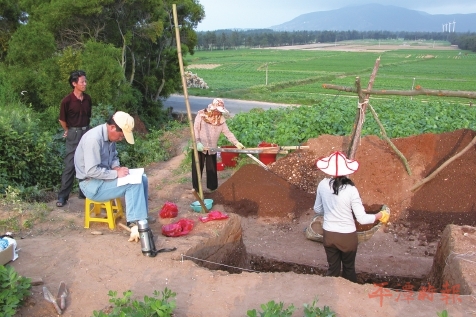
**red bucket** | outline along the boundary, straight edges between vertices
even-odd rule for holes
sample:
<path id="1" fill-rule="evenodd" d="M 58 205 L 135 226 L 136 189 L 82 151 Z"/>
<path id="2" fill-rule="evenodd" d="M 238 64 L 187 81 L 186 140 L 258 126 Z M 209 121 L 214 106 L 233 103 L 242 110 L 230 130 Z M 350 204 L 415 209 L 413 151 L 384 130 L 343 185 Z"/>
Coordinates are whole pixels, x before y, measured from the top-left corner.
<path id="1" fill-rule="evenodd" d="M 222 163 L 223 163 L 225 167 L 235 167 L 237 162 L 236 161 L 239 155 L 239 153 L 225 152 L 221 152 Z M 236 148 L 235 146 L 231 145 L 227 146 L 220 146 L 223 148 Z"/>
<path id="2" fill-rule="evenodd" d="M 223 162 L 217 162 L 217 171 L 223 171 L 225 168 L 225 166 Z"/>
<path id="3" fill-rule="evenodd" d="M 276 161 L 276 158 L 277 154 L 269 153 L 259 153 L 259 160 L 266 165 L 268 165 Z M 262 142 L 258 144 L 258 147 L 278 147 L 278 145 L 264 142 Z"/>

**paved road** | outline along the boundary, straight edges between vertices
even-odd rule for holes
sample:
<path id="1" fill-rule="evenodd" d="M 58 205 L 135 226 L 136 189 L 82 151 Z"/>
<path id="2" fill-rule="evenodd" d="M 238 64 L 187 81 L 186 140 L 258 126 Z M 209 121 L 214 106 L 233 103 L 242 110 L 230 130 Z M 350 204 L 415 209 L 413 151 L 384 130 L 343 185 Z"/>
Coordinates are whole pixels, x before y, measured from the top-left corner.
<path id="1" fill-rule="evenodd" d="M 273 108 L 285 107 L 286 106 L 291 106 L 287 104 L 280 104 L 264 102 L 254 101 L 246 101 L 242 100 L 230 99 L 223 98 L 225 103 L 225 107 L 229 110 L 231 115 L 233 115 L 242 112 L 247 112 L 254 108 L 262 108 L 266 110 Z M 173 108 L 173 112 L 178 113 L 185 113 L 187 112 L 184 95 L 171 95 L 168 99 L 164 101 L 164 105 L 166 108 L 171 107 Z M 191 111 L 194 115 L 200 110 L 206 108 L 214 99 L 210 97 L 204 97 L 188 96 Z"/>

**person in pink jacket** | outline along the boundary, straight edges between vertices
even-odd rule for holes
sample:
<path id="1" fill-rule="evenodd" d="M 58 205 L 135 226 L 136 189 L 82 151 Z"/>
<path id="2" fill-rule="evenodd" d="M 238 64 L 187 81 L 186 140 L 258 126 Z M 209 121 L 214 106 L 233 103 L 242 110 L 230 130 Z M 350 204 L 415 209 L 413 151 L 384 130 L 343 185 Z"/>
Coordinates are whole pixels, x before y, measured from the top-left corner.
<path id="1" fill-rule="evenodd" d="M 223 113 L 228 113 L 225 107 L 222 99 L 217 98 L 205 109 L 198 111 L 197 115 L 194 122 L 194 130 L 199 158 L 200 176 L 203 172 L 204 165 L 206 168 L 207 188 L 212 191 L 216 190 L 218 187 L 217 162 L 217 153 L 206 149 L 217 147 L 219 136 L 223 133 L 227 139 L 239 149 L 243 149 L 244 147 L 229 129 L 224 118 Z M 196 169 L 195 157 L 192 154 L 192 183 L 194 190 L 198 192 L 198 177 Z"/>

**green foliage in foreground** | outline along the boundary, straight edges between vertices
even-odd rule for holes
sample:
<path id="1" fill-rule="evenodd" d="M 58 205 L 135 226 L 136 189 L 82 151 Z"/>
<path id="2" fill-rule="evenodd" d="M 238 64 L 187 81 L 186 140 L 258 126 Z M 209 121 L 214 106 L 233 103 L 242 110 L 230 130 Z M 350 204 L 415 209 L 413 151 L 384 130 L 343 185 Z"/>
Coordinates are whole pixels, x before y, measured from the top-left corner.
<path id="1" fill-rule="evenodd" d="M 324 134 L 345 136 L 351 133 L 357 110 L 357 99 L 343 97 L 322 99 L 319 103 L 312 106 L 286 107 L 264 111 L 258 109 L 245 113 L 239 113 L 227 121 L 228 126 L 242 144 L 248 147 L 255 147 L 262 141 L 284 145 L 299 145 L 311 138 L 315 138 Z M 398 98 L 394 100 L 377 100 L 371 103 L 386 131 L 388 137 L 392 138 L 405 137 L 427 133 L 440 133 L 449 132 L 464 128 L 476 130 L 476 107 L 470 107 L 462 105 L 435 101 L 427 103 L 423 103 L 405 98 Z M 366 113 L 366 119 L 362 131 L 362 136 L 369 135 L 380 135 L 380 129 L 369 108 Z M 229 143 L 222 135 L 218 144 L 224 145 Z"/>
<path id="2" fill-rule="evenodd" d="M 294 311 L 295 308 L 292 304 L 285 309 L 284 307 L 284 303 L 283 302 L 277 303 L 275 303 L 273 299 L 267 303 L 261 305 L 262 312 L 257 312 L 256 309 L 250 310 L 247 311 L 247 316 L 252 317 L 258 317 L 256 316 L 265 317 L 290 317 Z"/>
<path id="3" fill-rule="evenodd" d="M 15 270 L 12 266 L 6 266 L 0 265 L 0 316 L 9 317 L 14 315 L 24 299 L 30 295 L 31 279 L 20 276 Z"/>
<path id="4" fill-rule="evenodd" d="M 247 311 L 247 316 L 250 317 L 291 317 L 295 309 L 293 304 L 284 309 L 284 302 L 277 303 L 272 300 L 267 303 L 261 305 L 262 312 L 259 312 L 255 309 Z M 304 304 L 304 317 L 334 317 L 336 316 L 335 312 L 331 311 L 329 307 L 325 305 L 323 309 L 316 306 L 318 301 L 316 298 L 311 305 L 307 304 Z"/>
<path id="5" fill-rule="evenodd" d="M 2 154 L 0 161 L 0 194 L 5 194 L 8 187 L 18 188 L 20 196 L 27 200 L 35 200 L 34 197 L 40 197 L 42 191 L 54 191 L 60 184 L 65 148 L 65 141 L 63 137 L 63 131 L 58 121 L 59 108 L 51 107 L 43 112 L 38 112 L 9 97 L 6 104 L 0 104 L 0 147 Z M 132 168 L 146 166 L 153 162 L 169 160 L 167 148 L 176 146 L 164 137 L 166 131 L 170 132 L 183 128 L 183 125 L 174 121 L 170 121 L 159 130 L 152 130 L 146 135 L 136 134 L 134 146 L 124 142 L 118 143 L 118 150 L 121 164 Z M 92 127 L 105 123 L 107 119 L 115 111 L 111 105 L 97 105 L 94 109 L 91 123 Z"/>
<path id="6" fill-rule="evenodd" d="M 93 311 L 93 317 L 114 317 L 118 316 L 137 317 L 166 317 L 173 316 L 173 312 L 176 308 L 176 304 L 175 300 L 171 300 L 177 295 L 166 287 L 162 292 L 154 291 L 154 297 L 145 296 L 143 302 L 131 299 L 132 295 L 132 291 L 123 292 L 124 298 L 117 297 L 117 291 L 109 291 L 108 295 L 112 298 L 108 301 L 113 304 L 112 311 L 108 313 L 100 311 Z M 292 304 L 285 308 L 283 302 L 276 303 L 273 299 L 267 303 L 259 305 L 262 311 L 257 311 L 256 309 L 248 310 L 246 316 L 251 317 L 291 317 L 296 308 Z M 331 310 L 329 306 L 324 306 L 322 309 L 317 306 L 318 299 L 316 298 L 311 305 L 304 303 L 304 317 L 335 317 L 336 313 Z M 443 312 L 437 312 L 438 317 L 450 317 L 445 309 Z"/>
<path id="7" fill-rule="evenodd" d="M 124 297 L 123 298 L 117 297 L 117 291 L 109 291 L 108 295 L 112 298 L 108 301 L 113 304 L 112 312 L 106 313 L 99 311 L 93 311 L 93 317 L 107 317 L 105 316 L 114 317 L 124 316 L 131 317 L 166 317 L 173 316 L 173 312 L 176 307 L 176 303 L 173 299 L 177 294 L 166 288 L 163 292 L 154 291 L 154 296 L 152 297 L 144 296 L 144 301 L 133 300 L 131 299 L 132 293 L 130 290 L 123 293 Z"/>

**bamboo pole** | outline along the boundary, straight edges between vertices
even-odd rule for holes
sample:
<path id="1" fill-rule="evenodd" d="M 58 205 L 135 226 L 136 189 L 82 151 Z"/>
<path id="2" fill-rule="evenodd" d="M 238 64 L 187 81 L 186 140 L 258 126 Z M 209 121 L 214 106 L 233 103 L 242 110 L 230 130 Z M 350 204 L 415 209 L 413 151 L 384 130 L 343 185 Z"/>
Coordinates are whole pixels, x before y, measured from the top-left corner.
<path id="1" fill-rule="evenodd" d="M 370 89 L 362 90 L 363 93 L 373 95 L 389 95 L 410 96 L 425 95 L 429 96 L 450 97 L 456 97 L 472 99 L 476 99 L 476 92 L 472 91 L 459 91 L 441 90 L 437 90 L 425 89 L 419 88 L 421 89 L 409 90 L 376 90 Z M 322 87 L 326 89 L 330 89 L 347 92 L 357 93 L 359 91 L 357 89 L 352 87 L 344 86 L 329 84 L 323 84 Z"/>
<path id="2" fill-rule="evenodd" d="M 183 88 L 185 101 L 186 105 L 188 118 L 192 140 L 195 162 L 196 170 L 198 178 L 199 195 L 203 200 L 203 192 L 201 184 L 201 176 L 200 169 L 198 152 L 196 142 L 194 131 L 194 127 L 192 119 L 191 110 L 189 102 L 188 93 L 185 74 L 184 71 L 182 55 L 180 36 L 177 14 L 176 4 L 173 4 L 173 14 L 177 47 L 177 52 L 178 56 Z M 202 207 L 202 213 L 206 213 L 208 211 Z"/>
<path id="3" fill-rule="evenodd" d="M 476 137 L 474 137 L 472 141 L 460 152 L 455 155 L 446 161 L 437 169 L 427 177 L 425 178 L 419 183 L 413 186 L 411 189 L 412 192 L 417 190 L 418 189 L 423 185 L 432 179 L 442 170 L 448 165 L 455 160 L 461 156 L 476 144 Z"/>
<path id="4" fill-rule="evenodd" d="M 360 123 L 361 118 L 361 114 L 360 107 L 356 114 L 354 121 L 352 132 L 350 140 L 351 140 L 347 153 L 347 157 L 350 158 L 351 156 L 351 152 L 356 135 L 357 131 L 357 127 Z M 359 99 L 359 104 L 364 98 L 361 91 L 360 77 L 356 77 L 355 81 L 356 91 L 357 94 Z"/>
<path id="5" fill-rule="evenodd" d="M 359 95 L 359 106 L 357 111 L 355 123 L 350 145 L 348 151 L 348 158 L 353 159 L 357 150 L 358 143 L 360 139 L 362 128 L 365 118 L 365 113 L 369 98 L 371 94 L 365 93 L 362 91 Z M 379 67 L 380 61 L 380 57 L 378 57 L 374 65 L 374 67 L 368 83 L 367 90 L 371 90 Z"/>
<path id="6" fill-rule="evenodd" d="M 380 128 L 382 136 L 384 139 L 401 159 L 409 175 L 413 175 L 410 168 L 408 162 L 405 157 L 391 141 L 388 137 L 384 128 L 379 119 L 377 114 L 371 105 L 369 103 L 369 108 L 373 116 Z"/>

